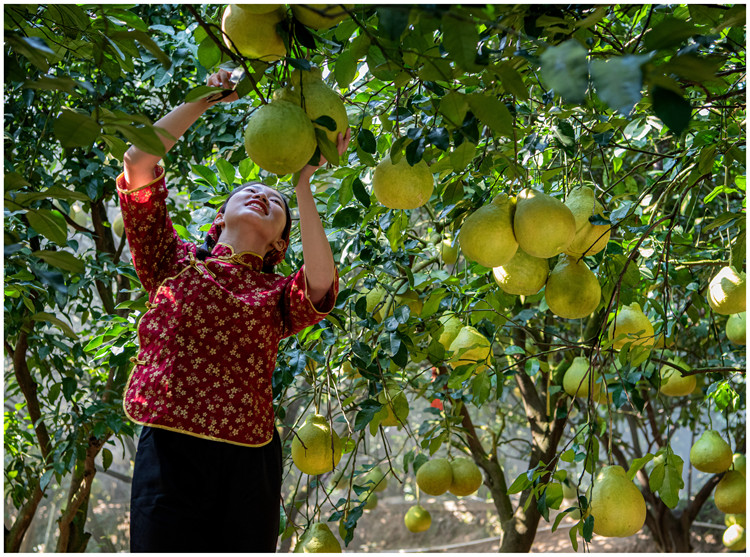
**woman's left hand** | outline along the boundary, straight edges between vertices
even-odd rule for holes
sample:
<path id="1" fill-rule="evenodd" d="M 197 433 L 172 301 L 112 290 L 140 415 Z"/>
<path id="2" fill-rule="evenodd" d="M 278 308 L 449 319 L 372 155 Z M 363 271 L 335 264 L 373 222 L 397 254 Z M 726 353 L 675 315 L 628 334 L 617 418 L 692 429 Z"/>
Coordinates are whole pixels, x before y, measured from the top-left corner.
<path id="1" fill-rule="evenodd" d="M 337 149 L 340 156 L 344 154 L 348 148 L 351 138 L 351 128 L 347 128 L 346 132 L 342 135 L 340 131 L 337 138 Z M 319 164 L 316 166 L 308 164 L 300 171 L 300 179 L 305 178 L 308 180 L 316 170 L 328 162 L 322 154 L 320 154 Z"/>

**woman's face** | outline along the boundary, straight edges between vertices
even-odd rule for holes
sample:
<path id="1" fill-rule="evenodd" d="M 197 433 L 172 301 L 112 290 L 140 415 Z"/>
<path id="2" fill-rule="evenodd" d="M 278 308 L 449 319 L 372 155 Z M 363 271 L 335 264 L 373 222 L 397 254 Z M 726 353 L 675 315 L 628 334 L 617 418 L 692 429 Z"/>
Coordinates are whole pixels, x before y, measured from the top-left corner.
<path id="1" fill-rule="evenodd" d="M 262 184 L 250 184 L 233 194 L 227 201 L 223 213 L 223 233 L 230 229 L 234 233 L 256 235 L 271 247 L 277 247 L 274 242 L 281 241 L 287 218 L 284 200 L 279 192 Z"/>

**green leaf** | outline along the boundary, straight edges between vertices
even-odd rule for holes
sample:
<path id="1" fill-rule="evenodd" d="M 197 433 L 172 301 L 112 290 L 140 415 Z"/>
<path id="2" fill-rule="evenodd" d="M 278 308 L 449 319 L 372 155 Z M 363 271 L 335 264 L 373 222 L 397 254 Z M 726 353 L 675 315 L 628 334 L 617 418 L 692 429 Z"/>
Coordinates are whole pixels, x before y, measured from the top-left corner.
<path id="1" fill-rule="evenodd" d="M 334 228 L 348 228 L 355 224 L 359 223 L 361 219 L 359 209 L 356 207 L 347 207 L 340 210 L 334 217 L 331 226 Z"/>
<path id="2" fill-rule="evenodd" d="M 629 115 L 632 110 L 641 99 L 642 79 L 641 65 L 648 61 L 648 56 L 629 56 L 614 57 L 607 60 L 593 60 L 590 67 L 592 82 L 599 97 L 604 102 L 612 109 L 625 116 Z"/>
<path id="3" fill-rule="evenodd" d="M 569 537 L 574 551 L 577 552 L 578 548 L 577 534 L 578 530 L 578 526 L 575 526 L 569 529 Z"/>
<path id="4" fill-rule="evenodd" d="M 27 211 L 26 216 L 31 227 L 37 232 L 49 240 L 60 246 L 66 245 L 67 237 L 67 225 L 63 216 L 59 211 L 53 210 L 38 209 L 40 210 L 31 210 Z"/>
<path id="5" fill-rule="evenodd" d="M 541 56 L 541 74 L 544 83 L 562 97 L 566 103 L 580 103 L 584 100 L 586 91 L 588 87 L 588 70 L 587 51 L 576 39 L 571 39 L 561 44 L 547 48 Z"/>
<path id="6" fill-rule="evenodd" d="M 222 158 L 218 158 L 215 163 L 222 181 L 230 186 L 234 184 L 236 172 L 234 166 L 226 160 Z"/>
<path id="7" fill-rule="evenodd" d="M 325 128 L 331 131 L 336 131 L 336 123 L 334 119 L 329 116 L 323 115 L 313 120 L 313 123 Z"/>
<path id="8" fill-rule="evenodd" d="M 131 30 L 129 31 L 117 31 L 111 34 L 112 39 L 128 39 L 137 41 L 156 58 L 159 63 L 165 68 L 169 68 L 172 66 L 172 62 L 169 57 L 146 32 L 135 30 Z"/>
<path id="9" fill-rule="evenodd" d="M 692 54 L 682 54 L 674 57 L 662 67 L 665 73 L 673 73 L 690 80 L 697 82 L 708 81 L 715 79 L 717 70 L 721 67 L 723 60 L 719 58 L 710 58 L 702 57 Z"/>
<path id="10" fill-rule="evenodd" d="M 200 177 L 207 182 L 215 189 L 218 183 L 218 178 L 214 172 L 209 168 L 203 165 L 191 165 L 191 170 Z"/>
<path id="11" fill-rule="evenodd" d="M 357 141 L 362 150 L 368 153 L 374 154 L 377 150 L 376 140 L 374 135 L 369 129 L 362 128 L 357 136 Z"/>
<path id="12" fill-rule="evenodd" d="M 102 448 L 102 463 L 104 471 L 108 470 L 111 465 L 112 465 L 113 461 L 113 455 L 111 451 L 107 448 Z"/>
<path id="13" fill-rule="evenodd" d="M 74 340 L 79 338 L 69 325 L 50 313 L 40 312 L 35 314 L 30 319 L 37 322 L 46 322 L 54 324 L 63 331 L 65 335 Z"/>
<path id="14" fill-rule="evenodd" d="M 462 172 L 473 160 L 476 153 L 476 145 L 467 141 L 463 141 L 450 155 L 450 159 L 452 167 L 458 172 Z"/>
<path id="15" fill-rule="evenodd" d="M 524 472 L 516 478 L 508 489 L 506 493 L 510 495 L 512 494 L 519 493 L 531 485 L 532 482 L 529 479 L 526 472 Z"/>
<path id="16" fill-rule="evenodd" d="M 657 50 L 679 45 L 690 37 L 699 33 L 698 28 L 692 23 L 679 19 L 671 17 L 667 17 L 645 34 L 644 39 L 644 45 L 647 50 Z"/>
<path id="17" fill-rule="evenodd" d="M 22 87 L 26 88 L 46 90 L 59 90 L 78 97 L 74 87 L 80 83 L 68 77 L 56 77 L 44 75 L 35 81 L 25 81 Z"/>
<path id="18" fill-rule="evenodd" d="M 586 541 L 590 542 L 593 534 L 594 522 L 594 515 L 590 515 L 586 517 L 583 523 L 582 536 Z"/>
<path id="19" fill-rule="evenodd" d="M 138 148 L 152 155 L 163 157 L 166 153 L 164 145 L 162 141 L 157 134 L 153 126 L 149 126 L 137 127 L 133 125 L 119 124 L 112 124 L 112 128 L 121 133 L 127 140 Z"/>
<path id="20" fill-rule="evenodd" d="M 126 143 L 121 139 L 115 136 L 106 134 L 102 134 L 101 138 L 105 143 L 109 149 L 110 154 L 118 160 L 122 162 L 124 158 L 124 154 L 128 147 Z"/>
<path id="21" fill-rule="evenodd" d="M 410 6 L 406 5 L 389 5 L 387 6 L 378 6 L 376 9 L 378 16 L 380 31 L 392 41 L 398 40 L 408 25 L 409 19 Z"/>
<path id="22" fill-rule="evenodd" d="M 509 62 L 495 65 L 493 70 L 498 76 L 505 91 L 515 96 L 521 100 L 527 100 L 530 98 L 527 87 L 520 73 L 513 67 L 512 63 Z"/>
<path id="23" fill-rule="evenodd" d="M 202 99 L 209 97 L 214 94 L 223 92 L 227 90 L 222 87 L 217 87 L 205 85 L 200 85 L 190 90 L 185 96 L 184 101 L 187 102 L 195 102 Z"/>
<path id="24" fill-rule="evenodd" d="M 333 165 L 339 165 L 340 161 L 340 157 L 336 146 L 328 137 L 325 131 L 317 127 L 315 130 L 318 144 L 321 154 L 325 157 L 327 161 Z"/>
<path id="25" fill-rule="evenodd" d="M 654 454 L 648 453 L 643 457 L 635 459 L 632 463 L 630 467 L 627 472 L 628 479 L 632 481 L 635 477 L 636 473 L 644 466 L 654 458 Z"/>
<path id="26" fill-rule="evenodd" d="M 560 458 L 563 462 L 567 462 L 570 463 L 574 461 L 575 457 L 575 453 L 574 449 L 568 449 L 562 454 Z"/>
<path id="27" fill-rule="evenodd" d="M 503 102 L 498 99 L 497 97 L 482 93 L 473 93 L 468 96 L 468 103 L 472 111 L 482 123 L 486 124 L 495 132 L 506 137 L 513 138 L 513 122 L 511 114 Z"/>
<path id="28" fill-rule="evenodd" d="M 404 240 L 404 236 L 403 232 L 408 228 L 409 218 L 405 211 L 398 210 L 396 217 L 393 220 L 391 225 L 387 231 L 386 236 L 389 241 L 392 250 L 396 252 L 399 246 L 403 244 Z"/>
<path id="29" fill-rule="evenodd" d="M 221 52 L 218 46 L 211 37 L 207 37 L 201 41 L 198 47 L 197 53 L 198 61 L 202 66 L 208 70 L 210 70 L 220 62 L 221 58 Z"/>
<path id="30" fill-rule="evenodd" d="M 463 122 L 468 110 L 468 103 L 466 95 L 452 90 L 440 99 L 439 110 L 441 114 L 445 117 L 452 126 L 459 127 Z"/>
<path id="31" fill-rule="evenodd" d="M 53 132 L 64 148 L 83 147 L 88 147 L 92 145 L 99 135 L 101 130 L 99 124 L 88 115 L 76 112 L 64 106 L 61 113 L 55 120 L 53 126 Z"/>
<path id="32" fill-rule="evenodd" d="M 85 264 L 71 253 L 66 251 L 41 250 L 32 252 L 32 255 L 41 259 L 53 266 L 63 270 L 78 274 L 83 274 L 85 271 Z"/>
<path id="33" fill-rule="evenodd" d="M 365 188 L 363 183 L 359 178 L 355 178 L 352 184 L 352 188 L 354 196 L 365 208 L 369 208 L 371 203 L 370 197 Z"/>
<path id="34" fill-rule="evenodd" d="M 448 12 L 444 15 L 441 26 L 443 33 L 443 46 L 453 59 L 457 65 L 469 72 L 475 72 L 481 69 L 475 62 L 477 56 L 479 37 L 477 30 L 473 22 L 469 20 L 459 19 Z"/>
<path id="35" fill-rule="evenodd" d="M 651 96 L 655 114 L 664 122 L 675 135 L 679 135 L 687 128 L 691 118 L 692 109 L 689 102 L 682 96 L 669 89 L 660 86 L 656 86 L 652 89 Z"/>
<path id="36" fill-rule="evenodd" d="M 334 74 L 338 86 L 343 89 L 348 88 L 349 84 L 353 81 L 357 74 L 357 68 L 358 62 L 351 50 L 347 50 L 338 55 L 335 61 Z"/>

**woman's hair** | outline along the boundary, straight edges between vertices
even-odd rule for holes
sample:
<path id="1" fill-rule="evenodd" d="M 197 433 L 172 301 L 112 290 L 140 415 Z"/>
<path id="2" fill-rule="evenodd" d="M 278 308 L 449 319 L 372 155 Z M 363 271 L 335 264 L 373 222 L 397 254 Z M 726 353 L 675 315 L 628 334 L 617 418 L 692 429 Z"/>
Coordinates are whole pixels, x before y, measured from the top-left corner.
<path id="1" fill-rule="evenodd" d="M 206 236 L 204 243 L 196 249 L 196 256 L 199 260 L 203 261 L 211 254 L 221 232 L 217 232 L 216 238 L 209 232 Z M 272 248 L 264 257 L 262 271 L 268 273 L 273 272 L 276 263 L 280 262 L 283 258 L 285 250 L 281 253 Z M 287 199 L 284 195 L 279 192 L 280 197 L 283 201 L 286 218 L 285 224 L 281 238 L 287 247 L 289 245 L 291 226 L 291 215 Z M 220 208 L 218 212 L 223 213 L 229 200 L 237 193 L 247 187 L 254 185 L 264 185 L 259 182 L 249 182 L 239 186 L 232 191 Z"/>

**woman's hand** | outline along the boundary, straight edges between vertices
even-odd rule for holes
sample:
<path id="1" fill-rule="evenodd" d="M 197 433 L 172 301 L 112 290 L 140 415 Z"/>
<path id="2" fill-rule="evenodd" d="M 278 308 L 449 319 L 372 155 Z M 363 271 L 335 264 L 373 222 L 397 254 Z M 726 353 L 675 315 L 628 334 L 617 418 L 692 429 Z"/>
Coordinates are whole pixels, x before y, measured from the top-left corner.
<path id="1" fill-rule="evenodd" d="M 230 79 L 231 73 L 222 69 L 208 77 L 207 84 L 208 86 L 217 87 L 221 87 L 225 89 L 234 89 L 235 85 Z M 218 93 L 206 98 L 207 102 L 232 102 L 239 99 L 238 93 L 231 93 L 224 97 L 219 98 L 222 93 Z"/>
<path id="2" fill-rule="evenodd" d="M 319 163 L 317 166 L 307 164 L 300 172 L 300 182 L 304 180 L 308 181 L 316 170 L 328 162 L 321 153 Z M 351 138 L 351 128 L 348 128 L 343 136 L 339 131 L 337 139 L 337 149 L 340 156 L 344 154 L 348 148 Z"/>

